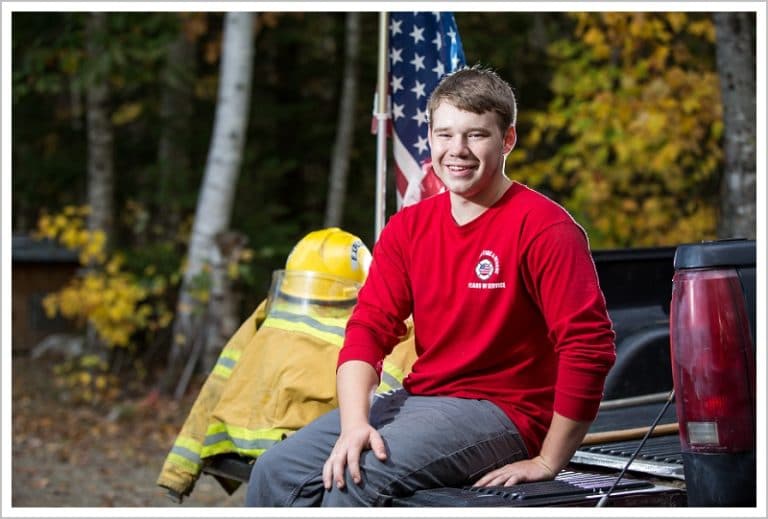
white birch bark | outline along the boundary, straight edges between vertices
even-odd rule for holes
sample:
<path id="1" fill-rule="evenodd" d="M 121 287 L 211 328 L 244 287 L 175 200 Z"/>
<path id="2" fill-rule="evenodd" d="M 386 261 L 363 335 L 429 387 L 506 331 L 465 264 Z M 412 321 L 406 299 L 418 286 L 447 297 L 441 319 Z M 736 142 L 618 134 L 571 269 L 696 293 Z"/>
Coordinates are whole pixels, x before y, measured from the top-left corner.
<path id="1" fill-rule="evenodd" d="M 87 223 L 89 231 L 102 231 L 107 238 L 105 246 L 108 247 L 113 229 L 114 193 L 114 165 L 113 150 L 114 142 L 113 129 L 110 118 L 109 103 L 110 94 L 108 69 L 98 69 L 86 86 L 87 156 L 87 200 L 90 210 Z M 102 12 L 94 12 L 87 15 L 86 26 L 86 53 L 92 64 L 98 62 L 100 55 L 104 52 L 103 43 L 107 33 L 107 14 Z M 89 322 L 86 327 L 86 351 L 91 354 L 105 355 L 105 351 L 101 348 L 102 342 L 94 326 Z"/>
<path id="2" fill-rule="evenodd" d="M 191 296 L 190 288 L 195 278 L 203 273 L 205 265 L 210 262 L 211 253 L 214 248 L 214 236 L 229 226 L 238 174 L 242 159 L 250 97 L 253 53 L 253 39 L 254 13 L 232 12 L 225 15 L 218 96 L 213 133 L 189 245 L 186 268 L 183 276 L 174 325 L 173 343 L 169 360 L 169 374 L 177 373 L 193 350 L 192 341 L 197 337 L 204 341 L 205 334 L 199 329 L 201 317 L 205 314 L 205 305 Z"/>
<path id="3" fill-rule="evenodd" d="M 86 87 L 87 135 L 88 143 L 87 166 L 88 175 L 87 188 L 87 197 L 90 210 L 88 224 L 89 230 L 101 230 L 109 237 L 112 231 L 113 221 L 114 187 L 113 133 L 108 104 L 110 95 L 107 70 L 100 70 Z M 90 60 L 97 60 L 99 55 L 104 52 L 101 43 L 106 36 L 107 13 L 90 13 L 87 22 L 87 53 Z"/>
<path id="4" fill-rule="evenodd" d="M 235 231 L 226 231 L 215 235 L 211 258 L 211 286 L 208 313 L 209 318 L 206 323 L 206 329 L 204 333 L 206 342 L 201 360 L 201 371 L 207 374 L 213 369 L 222 349 L 231 336 L 236 332 L 239 324 L 238 306 L 239 297 L 228 274 L 228 265 L 237 261 L 247 243 L 247 237 L 242 233 Z"/>

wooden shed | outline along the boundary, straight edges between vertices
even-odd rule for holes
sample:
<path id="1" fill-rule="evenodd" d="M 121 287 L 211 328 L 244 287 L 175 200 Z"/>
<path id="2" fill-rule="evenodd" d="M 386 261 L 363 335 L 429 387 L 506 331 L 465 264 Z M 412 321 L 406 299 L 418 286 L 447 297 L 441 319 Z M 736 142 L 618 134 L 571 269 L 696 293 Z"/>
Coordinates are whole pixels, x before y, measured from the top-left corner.
<path id="1" fill-rule="evenodd" d="M 44 312 L 42 301 L 45 295 L 62 287 L 70 280 L 80 267 L 77 254 L 50 241 L 40 241 L 27 236 L 12 236 L 12 350 L 14 354 L 24 354 L 28 352 L 49 335 L 56 333 L 71 333 L 75 331 L 74 323 L 60 317 L 49 319 Z"/>

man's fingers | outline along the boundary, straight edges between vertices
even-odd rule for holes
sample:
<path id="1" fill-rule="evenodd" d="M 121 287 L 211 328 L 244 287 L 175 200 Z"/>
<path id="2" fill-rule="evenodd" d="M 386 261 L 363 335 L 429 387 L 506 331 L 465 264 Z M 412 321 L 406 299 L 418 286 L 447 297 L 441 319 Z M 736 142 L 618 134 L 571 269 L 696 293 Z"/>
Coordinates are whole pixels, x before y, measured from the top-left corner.
<path id="1" fill-rule="evenodd" d="M 523 477 L 519 474 L 509 469 L 509 465 L 488 473 L 474 483 L 473 486 L 481 487 L 492 486 L 510 486 L 518 483 L 524 481 Z"/>
<path id="2" fill-rule="evenodd" d="M 494 481 L 495 477 L 495 471 L 485 475 L 474 483 L 473 486 L 481 487 L 485 486 L 489 486 L 492 481 Z"/>
<path id="3" fill-rule="evenodd" d="M 349 435 L 339 439 L 331 454 L 323 466 L 322 475 L 323 484 L 326 490 L 330 490 L 334 486 L 340 489 L 345 488 L 345 471 L 349 471 L 350 478 L 356 484 L 362 484 L 362 474 L 360 464 L 360 459 L 363 451 L 370 448 L 379 460 L 384 461 L 387 457 L 385 445 L 381 437 L 375 430 L 371 432 L 362 430 L 355 434 Z"/>
<path id="4" fill-rule="evenodd" d="M 326 490 L 330 490 L 334 485 L 338 488 L 344 488 L 344 478 L 345 456 L 338 453 L 335 448 L 323 466 L 322 473 L 323 486 Z"/>
<path id="5" fill-rule="evenodd" d="M 490 478 L 486 475 L 472 484 L 472 486 L 477 487 L 479 487 L 486 486 L 488 481 L 490 481 Z"/>
<path id="6" fill-rule="evenodd" d="M 347 466 L 351 477 L 355 484 L 360 484 L 361 482 L 360 467 L 359 463 L 360 455 L 360 451 L 353 451 L 348 452 L 347 462 Z"/>
<path id="7" fill-rule="evenodd" d="M 330 490 L 332 485 L 333 476 L 331 463 L 329 458 L 325 463 L 323 467 L 322 476 L 324 488 L 327 490 Z"/>
<path id="8" fill-rule="evenodd" d="M 370 437 L 370 443 L 371 449 L 379 460 L 382 461 L 386 460 L 387 456 L 386 447 L 382 438 L 377 432 L 373 432 Z"/>
<path id="9" fill-rule="evenodd" d="M 345 485 L 344 472 L 345 468 L 345 464 L 343 459 L 340 455 L 339 459 L 333 462 L 333 479 L 335 482 L 337 488 L 343 489 Z"/>

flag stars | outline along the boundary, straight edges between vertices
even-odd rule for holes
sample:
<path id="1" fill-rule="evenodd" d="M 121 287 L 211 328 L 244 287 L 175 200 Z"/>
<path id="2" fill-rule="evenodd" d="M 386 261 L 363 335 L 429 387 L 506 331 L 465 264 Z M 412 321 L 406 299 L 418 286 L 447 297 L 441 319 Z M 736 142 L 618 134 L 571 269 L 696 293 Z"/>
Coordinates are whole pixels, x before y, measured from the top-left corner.
<path id="1" fill-rule="evenodd" d="M 428 141 L 427 137 L 419 136 L 416 143 L 415 142 L 413 146 L 418 150 L 419 154 L 423 154 L 427 152 L 428 148 Z"/>
<path id="2" fill-rule="evenodd" d="M 420 56 L 418 53 L 414 53 L 414 58 L 410 62 L 414 67 L 416 71 L 418 71 L 425 68 L 424 61 L 425 57 L 424 56 Z"/>
<path id="3" fill-rule="evenodd" d="M 416 94 L 416 98 L 419 99 L 422 97 L 426 96 L 425 90 L 426 84 L 422 83 L 417 80 L 415 83 L 414 87 L 410 89 L 410 91 L 415 93 Z"/>
<path id="4" fill-rule="evenodd" d="M 393 103 L 393 109 L 392 111 L 394 120 L 397 120 L 404 117 L 404 104 Z"/>
<path id="5" fill-rule="evenodd" d="M 393 47 L 390 53 L 390 57 L 391 63 L 394 67 L 398 62 L 402 62 L 403 61 L 402 54 L 402 49 L 398 49 Z"/>
<path id="6" fill-rule="evenodd" d="M 419 41 L 423 41 L 424 40 L 423 31 L 424 33 L 424 28 L 414 25 L 413 29 L 409 35 L 410 36 L 412 37 L 414 41 L 414 45 L 419 43 Z"/>
<path id="7" fill-rule="evenodd" d="M 396 93 L 400 90 L 404 90 L 403 83 L 403 77 L 394 76 L 394 75 L 393 74 L 391 83 L 392 93 Z"/>
<path id="8" fill-rule="evenodd" d="M 436 33 L 435 37 L 436 38 L 432 40 L 432 42 L 435 46 L 438 52 L 439 51 L 440 51 L 442 47 L 442 38 L 440 33 Z"/>
<path id="9" fill-rule="evenodd" d="M 394 20 L 394 18 L 391 22 L 390 27 L 390 31 L 393 37 L 394 36 L 395 36 L 402 33 L 401 24 L 402 26 L 402 20 Z"/>
<path id="10" fill-rule="evenodd" d="M 445 69 L 444 65 L 442 61 L 438 61 L 436 65 L 431 71 L 435 72 L 438 78 L 442 77 L 445 73 Z"/>
<path id="11" fill-rule="evenodd" d="M 416 109 L 416 114 L 411 118 L 416 121 L 417 121 L 419 127 L 423 124 L 427 124 L 427 114 L 426 110 L 423 110 L 419 108 Z"/>

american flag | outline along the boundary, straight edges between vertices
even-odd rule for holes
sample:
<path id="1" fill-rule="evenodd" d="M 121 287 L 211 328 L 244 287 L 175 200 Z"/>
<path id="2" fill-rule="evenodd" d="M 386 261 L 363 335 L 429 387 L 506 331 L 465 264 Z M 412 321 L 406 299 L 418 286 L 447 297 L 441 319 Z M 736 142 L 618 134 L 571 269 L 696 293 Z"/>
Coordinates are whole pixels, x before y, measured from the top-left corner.
<path id="1" fill-rule="evenodd" d="M 459 33 L 452 13 L 433 12 L 429 13 L 391 13 L 389 27 L 389 84 L 391 99 L 391 115 L 398 208 L 409 205 L 444 189 L 443 185 L 432 169 L 427 138 L 428 130 L 426 105 L 431 92 L 443 76 L 465 65 L 465 58 Z"/>

